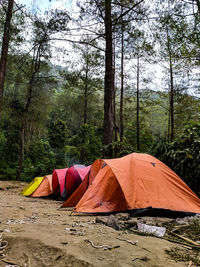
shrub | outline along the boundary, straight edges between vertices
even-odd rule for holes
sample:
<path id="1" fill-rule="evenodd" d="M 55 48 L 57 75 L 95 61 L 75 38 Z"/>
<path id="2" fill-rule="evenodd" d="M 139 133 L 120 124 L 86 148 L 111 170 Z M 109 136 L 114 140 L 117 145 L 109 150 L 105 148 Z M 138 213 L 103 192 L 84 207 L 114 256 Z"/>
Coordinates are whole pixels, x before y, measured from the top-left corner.
<path id="1" fill-rule="evenodd" d="M 165 140 L 160 140 L 160 142 L 153 148 L 152 153 L 153 154 L 167 165 L 177 173 L 188 185 L 199 197 L 200 195 L 200 163 L 199 165 L 200 159 L 200 123 L 186 125 L 181 135 L 173 142 L 169 143 Z"/>

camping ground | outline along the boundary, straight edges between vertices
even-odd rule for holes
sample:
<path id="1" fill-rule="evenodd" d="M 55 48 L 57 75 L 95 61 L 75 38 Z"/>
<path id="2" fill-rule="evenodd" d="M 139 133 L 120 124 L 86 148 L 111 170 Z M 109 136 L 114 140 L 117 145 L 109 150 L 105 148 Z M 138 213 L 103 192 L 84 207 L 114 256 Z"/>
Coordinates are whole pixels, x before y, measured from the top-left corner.
<path id="1" fill-rule="evenodd" d="M 140 221 L 166 227 L 168 231 L 185 228 L 189 231 L 188 225 L 182 219 L 182 224 L 178 224 L 174 219 L 164 218 L 152 218 L 148 217 L 138 218 L 132 218 L 126 213 L 116 214 L 114 217 L 121 228 L 119 231 L 105 224 L 109 221 L 110 216 L 80 216 L 80 214 L 73 214 L 71 209 L 60 209 L 62 202 L 49 199 L 28 198 L 20 195 L 21 190 L 25 187 L 26 183 L 14 181 L 0 181 L 0 197 L 1 201 L 0 210 L 0 228 L 2 236 L 1 246 L 7 244 L 6 248 L 0 251 L 0 266 L 6 267 L 11 266 L 29 267 L 40 266 L 79 266 L 143 266 L 200 266 L 200 249 L 196 246 L 174 237 L 167 234 L 165 238 L 171 239 L 173 242 L 145 234 L 139 235 L 135 229 L 135 225 Z M 200 239 L 200 228 L 200 221 L 197 216 L 195 229 L 196 233 L 191 240 L 195 241 L 196 245 Z M 128 222 L 133 223 L 124 229 Z M 182 236 L 184 231 L 177 232 Z"/>

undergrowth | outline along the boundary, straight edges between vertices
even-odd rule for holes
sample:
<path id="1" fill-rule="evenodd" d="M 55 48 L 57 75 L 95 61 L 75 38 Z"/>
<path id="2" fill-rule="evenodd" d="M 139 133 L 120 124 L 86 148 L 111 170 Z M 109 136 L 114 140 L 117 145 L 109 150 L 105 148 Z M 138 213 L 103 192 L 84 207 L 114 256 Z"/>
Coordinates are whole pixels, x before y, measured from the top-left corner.
<path id="1" fill-rule="evenodd" d="M 176 261 L 183 261 L 188 262 L 192 261 L 193 264 L 195 264 L 195 266 L 200 266 L 200 248 L 191 248 L 190 250 L 182 248 L 176 247 L 175 247 L 170 250 L 166 250 L 167 253 Z M 195 219 L 191 221 L 189 225 L 185 225 L 178 230 L 178 233 L 183 236 L 194 241 L 200 241 L 200 221 L 197 219 Z M 174 238 L 175 240 L 178 238 Z"/>
<path id="2" fill-rule="evenodd" d="M 170 250 L 166 250 L 167 253 L 176 261 L 181 261 L 188 262 L 192 261 L 193 264 L 195 264 L 195 266 L 200 266 L 200 250 L 198 249 L 187 250 L 182 248 L 175 247 Z"/>

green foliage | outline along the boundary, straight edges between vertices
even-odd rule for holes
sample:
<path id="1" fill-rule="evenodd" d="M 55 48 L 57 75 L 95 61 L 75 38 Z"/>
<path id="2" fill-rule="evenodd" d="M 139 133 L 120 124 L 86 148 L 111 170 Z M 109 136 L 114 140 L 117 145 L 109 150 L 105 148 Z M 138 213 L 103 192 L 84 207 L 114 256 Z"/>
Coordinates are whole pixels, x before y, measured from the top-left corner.
<path id="1" fill-rule="evenodd" d="M 97 135 L 95 127 L 91 125 L 87 124 L 83 124 L 79 129 L 77 133 L 73 138 L 72 143 L 77 149 L 78 154 L 80 162 L 83 163 L 87 164 L 92 162 L 96 159 L 100 157 L 101 138 L 98 136 Z"/>
<path id="2" fill-rule="evenodd" d="M 30 159 L 34 168 L 34 176 L 39 176 L 37 175 L 52 173 L 52 172 L 56 165 L 56 159 L 55 154 L 50 146 L 48 141 L 46 140 L 41 139 L 31 143 L 31 144 L 27 153 L 26 152 L 26 157 Z"/>
<path id="3" fill-rule="evenodd" d="M 154 148 L 152 152 L 157 157 L 176 172 L 188 185 L 196 194 L 200 196 L 200 179 L 199 181 L 200 173 L 200 164 L 199 166 L 200 158 L 200 123 L 192 123 L 186 125 L 184 129 L 182 134 L 172 143 L 168 143 L 164 140 L 161 140 Z"/>
<path id="4" fill-rule="evenodd" d="M 76 164 L 80 162 L 79 158 L 79 154 L 78 149 L 76 146 L 68 145 L 66 146 L 65 147 L 65 157 L 66 161 L 70 167 L 71 166 L 74 164 Z"/>
<path id="5" fill-rule="evenodd" d="M 0 179 L 7 179 L 9 176 L 9 179 L 13 179 L 15 178 L 17 163 L 16 158 L 17 160 L 17 153 L 19 149 L 18 145 L 16 143 L 12 143 L 7 139 L 3 133 L 1 133 L 0 138 Z"/>
<path id="6" fill-rule="evenodd" d="M 149 121 L 145 121 L 145 118 L 141 118 L 140 129 L 140 152 L 142 151 L 144 152 L 148 150 L 153 144 L 154 138 L 151 132 L 149 123 L 147 122 Z M 136 121 L 133 121 L 128 123 L 125 132 L 125 137 L 126 143 L 130 145 L 135 150 L 137 150 L 136 127 Z"/>
<path id="7" fill-rule="evenodd" d="M 101 151 L 104 158 L 104 155 L 109 155 L 109 158 L 115 158 L 124 156 L 134 152 L 135 151 L 133 147 L 130 145 L 124 142 L 116 141 L 111 143 L 113 144 L 107 145 L 102 146 Z"/>
<path id="8" fill-rule="evenodd" d="M 6 138 L 4 134 L 5 133 L 0 133 L 0 154 L 2 157 L 5 148 L 6 146 L 7 139 Z"/>
<path id="9" fill-rule="evenodd" d="M 25 151 L 22 173 L 21 178 L 22 180 L 29 181 L 33 179 L 34 177 L 51 173 L 56 166 L 57 159 L 55 154 L 50 146 L 48 142 L 41 139 L 36 141 L 32 141 L 29 147 Z M 2 132 L 0 135 L 0 179 L 15 179 L 18 159 L 19 147 L 15 140 L 11 139 L 11 135 L 6 138 Z"/>
<path id="10" fill-rule="evenodd" d="M 187 91 L 192 93 L 199 89 L 199 79 L 196 66 L 199 62 L 199 15 L 194 12 L 189 12 L 191 4 L 181 1 L 163 1 L 146 9 L 149 13 L 153 10 L 160 19 L 147 22 L 151 28 L 150 32 L 141 14 L 137 13 L 140 18 L 137 22 L 135 11 L 123 16 L 125 44 L 125 65 L 124 110 L 124 142 L 114 142 L 108 146 L 101 146 L 101 140 L 103 133 L 104 105 L 103 82 L 104 73 L 103 52 L 95 48 L 99 46 L 103 49 L 102 42 L 92 35 L 83 36 L 81 45 L 72 46 L 77 56 L 72 60 L 66 48 L 56 46 L 52 48 L 53 42 L 48 42 L 60 34 L 54 34 L 60 32 L 70 34 L 68 23 L 71 19 L 65 11 L 53 10 L 46 11 L 46 17 L 29 14 L 27 10 L 23 12 L 22 6 L 14 12 L 11 33 L 4 98 L 4 105 L 0 123 L 0 178 L 14 179 L 19 158 L 20 144 L 19 140 L 22 118 L 26 120 L 24 146 L 24 158 L 22 174 L 22 179 L 30 181 L 33 177 L 51 173 L 54 168 L 62 168 L 77 163 L 90 163 L 105 154 L 109 154 L 110 158 L 123 156 L 136 150 L 136 101 L 135 90 L 136 84 L 135 67 L 130 65 L 132 57 L 140 56 L 140 152 L 149 151 L 154 142 L 163 137 L 167 138 L 169 119 L 169 96 L 164 87 L 168 87 L 168 76 L 164 76 L 163 84 L 155 79 L 153 74 L 156 61 L 162 64 L 167 73 L 168 68 L 167 64 L 169 53 L 169 44 L 173 59 L 174 79 L 174 109 L 175 135 L 179 137 L 171 144 L 163 140 L 154 147 L 153 153 L 165 162 L 183 178 L 193 190 L 199 193 L 199 133 L 199 124 L 189 124 L 182 133 L 183 128 L 190 120 L 198 122 L 200 117 L 200 102 L 198 97 L 190 95 Z M 115 72 L 116 78 L 116 87 L 119 83 L 119 51 L 121 50 L 119 41 L 122 19 L 116 20 L 121 11 L 120 5 L 112 1 L 112 19 L 117 22 L 114 27 L 116 32 L 115 44 L 116 60 Z M 90 1 L 82 7 L 82 25 L 89 25 L 90 18 L 89 13 L 96 19 L 96 3 Z M 0 7 L 0 37 L 2 36 L 5 20 L 6 0 Z M 67 67 L 54 65 L 49 61 L 52 54 L 58 56 L 57 61 L 62 55 Z M 116 126 L 119 126 L 119 88 L 116 89 Z M 100 15 L 98 28 L 100 36 L 104 37 L 104 23 Z M 101 9 L 104 15 L 103 1 L 97 1 L 99 5 L 98 13 Z M 132 1 L 121 1 L 127 8 L 132 6 Z M 184 12 L 192 14 L 186 17 Z M 30 107 L 26 109 L 30 99 Z M 88 124 L 82 125 L 85 120 Z M 32 85 L 30 90 L 30 80 Z"/>
<path id="11" fill-rule="evenodd" d="M 60 119 L 59 119 L 54 122 L 52 122 L 49 128 L 49 142 L 51 147 L 52 147 L 55 154 L 56 160 L 55 164 L 57 167 L 58 168 L 62 168 L 66 166 L 68 162 L 65 157 L 65 146 L 67 142 L 68 132 L 67 127 L 65 122 Z"/>
<path id="12" fill-rule="evenodd" d="M 64 148 L 68 134 L 67 128 L 65 122 L 59 119 L 55 122 L 52 122 L 49 128 L 49 142 L 51 146 L 51 147 L 56 148 Z"/>

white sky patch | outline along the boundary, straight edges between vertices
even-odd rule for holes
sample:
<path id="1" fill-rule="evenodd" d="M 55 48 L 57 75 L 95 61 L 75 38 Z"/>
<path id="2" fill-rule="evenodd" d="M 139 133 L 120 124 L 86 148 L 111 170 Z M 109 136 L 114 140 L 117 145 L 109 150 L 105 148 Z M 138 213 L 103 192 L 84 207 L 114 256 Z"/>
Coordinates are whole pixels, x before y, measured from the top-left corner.
<path id="1" fill-rule="evenodd" d="M 79 53 L 75 51 L 71 42 L 66 40 L 80 41 L 81 36 L 87 37 L 85 36 L 90 35 L 92 39 L 96 37 L 95 32 L 98 32 L 99 28 L 104 26 L 95 22 L 95 20 L 90 22 L 92 27 L 88 27 L 89 22 L 83 21 L 80 26 L 75 25 L 73 21 L 69 22 L 68 26 L 71 30 L 72 35 L 64 33 L 57 33 L 52 37 L 58 40 L 51 41 L 51 47 L 52 55 L 51 62 L 56 65 L 59 65 L 63 67 L 66 67 L 70 70 L 76 70 L 81 68 L 81 57 Z M 64 10 L 68 11 L 70 15 L 73 19 L 77 19 L 79 15 L 79 8 L 76 3 L 84 4 L 85 0 L 25 0 L 15 0 L 19 3 L 26 6 L 29 11 L 40 16 L 44 16 L 48 13 L 47 11 L 56 9 L 60 10 Z M 152 77 L 151 89 L 156 90 L 166 90 L 166 82 L 164 82 L 164 67 L 157 64 L 146 64 L 146 70 Z M 127 84 L 135 84 L 135 77 L 133 68 L 134 62 L 132 58 L 129 63 L 125 62 L 126 63 L 124 69 L 127 76 Z M 103 39 L 98 42 L 97 46 L 99 45 L 103 50 L 105 46 L 105 43 Z M 78 26 L 81 29 L 76 30 Z M 120 83 L 119 77 L 118 79 L 119 85 Z M 89 28 L 89 31 L 85 30 Z M 61 40 L 65 38 L 65 41 Z M 71 29 L 75 29 L 74 31 Z M 104 66 L 101 67 L 104 68 Z"/>
<path id="2" fill-rule="evenodd" d="M 72 0 L 67 0 L 69 1 L 64 0 L 54 1 L 56 0 L 52 1 L 51 2 L 51 6 L 50 4 L 49 9 L 64 9 L 71 10 L 72 6 Z"/>
<path id="3" fill-rule="evenodd" d="M 43 13 L 51 9 L 67 9 L 68 11 L 72 11 L 71 10 L 74 5 L 75 0 L 41 0 L 17 0 L 17 3 L 20 4 L 25 5 L 31 12 L 36 13 Z"/>
<path id="4" fill-rule="evenodd" d="M 65 10 L 69 12 L 70 16 L 77 17 L 79 13 L 79 9 L 76 4 L 76 0 L 16 0 L 17 3 L 25 6 L 29 12 L 38 16 L 39 17 L 45 17 L 48 13 L 47 14 L 48 11 L 57 9 L 60 10 Z M 68 64 L 69 65 L 70 64 L 65 62 L 74 61 L 77 59 L 77 55 L 73 52 L 73 50 L 72 46 L 70 42 L 63 41 L 59 40 L 61 41 L 52 41 L 51 43 L 51 47 L 52 55 L 51 62 L 56 65 L 59 65 L 64 66 Z M 70 37 L 69 35 L 65 36 L 65 35 L 61 33 L 58 33 L 54 35 L 54 37 L 59 39 L 70 39 L 77 40 L 79 39 L 78 35 L 77 37 Z M 32 27 L 30 26 L 28 20 L 27 19 L 27 29 L 30 33 Z M 68 26 L 70 28 L 74 28 L 77 26 L 75 26 L 70 22 Z M 29 42 L 31 47 L 31 45 L 30 41 L 26 44 L 26 48 L 29 48 Z"/>

